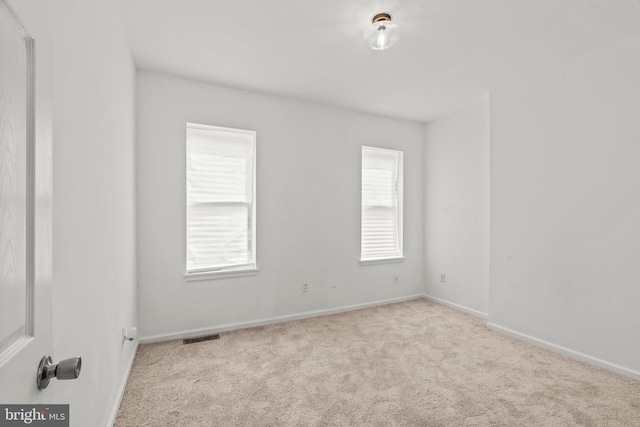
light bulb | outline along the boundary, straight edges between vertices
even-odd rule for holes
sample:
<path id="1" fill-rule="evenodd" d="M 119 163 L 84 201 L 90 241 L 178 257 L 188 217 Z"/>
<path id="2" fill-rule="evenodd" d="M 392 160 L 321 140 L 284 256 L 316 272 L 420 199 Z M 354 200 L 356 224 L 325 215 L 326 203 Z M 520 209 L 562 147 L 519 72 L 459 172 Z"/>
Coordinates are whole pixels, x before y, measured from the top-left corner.
<path id="1" fill-rule="evenodd" d="M 376 40 L 376 44 L 379 49 L 384 49 L 387 45 L 388 43 L 388 39 L 385 33 L 386 27 L 382 24 L 378 29 L 378 34 Z"/>
<path id="2" fill-rule="evenodd" d="M 374 50 L 385 50 L 397 43 L 399 36 L 398 24 L 391 22 L 391 16 L 387 13 L 381 13 L 373 17 L 372 22 L 365 30 L 363 34 L 364 39 L 367 46 Z"/>

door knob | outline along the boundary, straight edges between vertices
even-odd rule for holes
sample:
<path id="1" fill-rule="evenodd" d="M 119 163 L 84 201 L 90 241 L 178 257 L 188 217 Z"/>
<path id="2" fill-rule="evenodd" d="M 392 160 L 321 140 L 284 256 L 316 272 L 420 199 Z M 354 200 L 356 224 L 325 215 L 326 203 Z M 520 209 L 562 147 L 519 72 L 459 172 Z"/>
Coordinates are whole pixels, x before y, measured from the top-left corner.
<path id="1" fill-rule="evenodd" d="M 81 368 L 81 357 L 74 357 L 63 360 L 57 364 L 53 365 L 51 356 L 44 356 L 41 360 L 38 368 L 37 379 L 37 386 L 39 390 L 46 389 L 51 378 L 56 378 L 60 380 L 64 380 L 75 379 L 79 377 Z"/>

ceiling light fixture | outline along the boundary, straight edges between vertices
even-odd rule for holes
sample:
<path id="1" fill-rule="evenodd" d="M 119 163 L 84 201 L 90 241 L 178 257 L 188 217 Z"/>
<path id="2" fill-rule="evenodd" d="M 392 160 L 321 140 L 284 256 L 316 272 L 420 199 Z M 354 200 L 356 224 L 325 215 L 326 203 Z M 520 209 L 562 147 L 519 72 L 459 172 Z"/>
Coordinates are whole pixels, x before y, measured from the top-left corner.
<path id="1" fill-rule="evenodd" d="M 389 48 L 397 42 L 399 38 L 399 32 L 397 24 L 391 23 L 391 15 L 387 13 L 379 13 L 372 18 L 372 24 L 368 26 L 364 33 L 364 38 L 367 45 L 374 50 L 383 50 Z"/>

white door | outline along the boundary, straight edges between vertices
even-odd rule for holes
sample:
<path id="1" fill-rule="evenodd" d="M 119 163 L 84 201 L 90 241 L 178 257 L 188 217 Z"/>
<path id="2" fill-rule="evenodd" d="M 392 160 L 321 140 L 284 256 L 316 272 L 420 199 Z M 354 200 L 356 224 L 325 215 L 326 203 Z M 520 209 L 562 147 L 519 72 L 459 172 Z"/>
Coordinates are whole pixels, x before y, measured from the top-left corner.
<path id="1" fill-rule="evenodd" d="M 36 374 L 41 357 L 52 354 L 51 297 L 52 253 L 51 202 L 51 133 L 52 17 L 51 2 L 37 2 L 21 0 L 0 0 L 0 404 L 18 403 L 29 404 L 52 402 L 51 387 L 41 391 L 36 387 Z"/>

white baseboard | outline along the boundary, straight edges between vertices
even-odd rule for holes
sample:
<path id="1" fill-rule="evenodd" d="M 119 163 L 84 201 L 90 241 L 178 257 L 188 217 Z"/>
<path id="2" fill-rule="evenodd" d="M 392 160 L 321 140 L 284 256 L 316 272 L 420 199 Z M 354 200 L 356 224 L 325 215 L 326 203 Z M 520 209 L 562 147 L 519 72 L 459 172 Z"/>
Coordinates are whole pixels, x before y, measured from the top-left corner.
<path id="1" fill-rule="evenodd" d="M 119 409 L 126 387 L 133 365 L 138 348 L 139 344 L 138 339 L 135 343 L 135 347 L 131 353 L 128 362 L 126 373 L 121 379 L 117 395 L 110 414 L 105 425 L 106 426 L 110 427 L 114 426 L 118 413 Z"/>
<path id="2" fill-rule="evenodd" d="M 640 380 L 640 372 L 616 364 L 576 351 L 534 337 L 496 324 L 488 321 L 487 327 L 496 331 L 550 350 L 580 361 L 593 365 L 636 380 Z"/>
<path id="3" fill-rule="evenodd" d="M 424 295 L 412 295 L 408 296 L 381 300 L 365 303 L 339 307 L 328 309 L 317 310 L 288 315 L 250 321 L 227 324 L 187 330 L 172 333 L 152 335 L 140 338 L 140 344 L 146 344 L 207 334 L 211 334 L 239 329 L 244 329 L 252 327 L 261 326 L 308 318 L 328 315 L 382 305 L 419 299 Z"/>
<path id="4" fill-rule="evenodd" d="M 468 307 L 451 302 L 425 294 L 422 295 L 423 298 L 440 304 L 445 305 L 450 307 L 476 316 L 484 319 L 488 319 L 488 314 Z"/>

